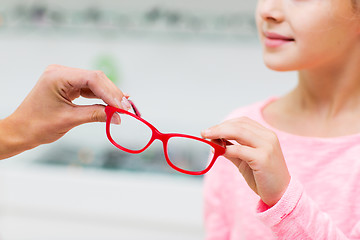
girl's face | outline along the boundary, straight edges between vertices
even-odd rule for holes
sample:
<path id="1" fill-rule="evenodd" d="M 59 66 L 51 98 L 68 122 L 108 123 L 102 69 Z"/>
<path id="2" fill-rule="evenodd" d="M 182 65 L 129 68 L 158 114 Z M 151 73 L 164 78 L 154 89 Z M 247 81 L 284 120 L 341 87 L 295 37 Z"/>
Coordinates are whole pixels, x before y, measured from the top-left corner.
<path id="1" fill-rule="evenodd" d="M 322 67 L 331 67 L 338 62 L 342 61 L 352 50 L 355 46 L 360 44 L 360 14 L 354 10 L 351 0 L 258 0 L 256 15 L 256 20 L 260 38 L 263 48 L 263 53 L 265 64 L 273 70 L 284 71 L 321 68 Z"/>

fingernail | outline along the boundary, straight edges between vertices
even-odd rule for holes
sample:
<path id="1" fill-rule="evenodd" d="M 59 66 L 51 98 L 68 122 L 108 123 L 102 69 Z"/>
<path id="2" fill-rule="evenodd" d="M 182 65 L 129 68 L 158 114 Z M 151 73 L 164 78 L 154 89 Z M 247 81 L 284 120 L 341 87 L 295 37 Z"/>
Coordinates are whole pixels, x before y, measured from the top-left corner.
<path id="1" fill-rule="evenodd" d="M 121 105 L 122 105 L 124 110 L 129 110 L 131 107 L 131 105 L 125 96 L 122 98 Z"/>
<path id="2" fill-rule="evenodd" d="M 115 117 L 117 115 L 114 115 L 111 120 L 112 125 L 113 124 L 120 125 L 121 124 L 121 120 L 119 116 Z"/>

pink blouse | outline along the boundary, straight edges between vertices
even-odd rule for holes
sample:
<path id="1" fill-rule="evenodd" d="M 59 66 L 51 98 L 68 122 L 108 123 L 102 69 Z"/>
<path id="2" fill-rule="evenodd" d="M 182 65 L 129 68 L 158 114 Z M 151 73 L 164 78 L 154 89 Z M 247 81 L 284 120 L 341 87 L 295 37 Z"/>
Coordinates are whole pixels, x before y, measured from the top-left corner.
<path id="1" fill-rule="evenodd" d="M 328 239 L 360 239 L 360 134 L 331 138 L 322 138 L 298 136 L 283 132 L 275 129 L 266 123 L 262 116 L 262 108 L 276 98 L 272 98 L 265 101 L 235 110 L 227 119 L 246 116 L 258 122 L 276 133 L 279 139 L 288 168 L 292 177 L 287 190 L 278 203 L 269 209 L 247 185 L 242 176 L 231 162 L 223 157 L 218 158 L 213 168 L 206 174 L 204 186 L 206 240 L 237 240 L 247 239 L 252 240 L 283 239 L 298 240 L 311 239 L 315 240 Z"/>

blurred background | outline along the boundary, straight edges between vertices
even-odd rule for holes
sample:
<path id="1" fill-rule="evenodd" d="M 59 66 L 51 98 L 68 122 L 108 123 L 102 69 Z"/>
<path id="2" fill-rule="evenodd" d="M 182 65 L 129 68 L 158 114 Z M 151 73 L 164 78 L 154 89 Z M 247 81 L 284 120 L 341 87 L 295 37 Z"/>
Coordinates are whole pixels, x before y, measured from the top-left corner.
<path id="1" fill-rule="evenodd" d="M 117 0 L 74 0 L 0 0 L 0 119 L 12 113 L 35 84 L 47 65 L 54 63 L 79 68 L 101 70 L 125 92 L 129 94 L 145 118 L 163 132 L 177 132 L 200 136 L 201 130 L 218 123 L 234 109 L 269 97 L 282 95 L 294 86 L 296 77 L 294 73 L 279 73 L 268 70 L 263 64 L 253 13 L 257 1 L 249 0 L 238 1 L 232 0 L 182 0 Z M 164 240 L 181 239 L 200 239 L 204 238 L 202 191 L 203 177 L 188 176 L 175 171 L 166 164 L 160 143 L 155 143 L 141 155 L 126 154 L 112 146 L 105 136 L 105 123 L 92 123 L 74 129 L 58 142 L 40 147 L 0 162 L 0 239 L 8 240 L 27 239 L 88 239 Z M 77 104 L 99 103 L 93 100 L 78 99 Z M 186 150 L 178 148 L 179 154 Z"/>

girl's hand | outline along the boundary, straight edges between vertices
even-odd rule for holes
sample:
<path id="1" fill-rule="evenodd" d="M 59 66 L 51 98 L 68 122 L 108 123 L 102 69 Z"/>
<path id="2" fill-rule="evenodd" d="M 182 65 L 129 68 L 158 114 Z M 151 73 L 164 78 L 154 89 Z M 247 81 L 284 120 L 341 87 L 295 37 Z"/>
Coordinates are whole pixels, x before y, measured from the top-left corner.
<path id="1" fill-rule="evenodd" d="M 41 144 L 54 142 L 60 138 L 72 128 L 81 124 L 92 122 L 102 122 L 106 121 L 106 116 L 103 105 L 98 104 L 83 106 L 76 105 L 72 101 L 80 96 L 88 98 L 98 98 L 103 100 L 107 104 L 121 108 L 128 109 L 130 105 L 127 100 L 127 97 L 100 71 L 93 71 L 73 68 L 57 65 L 50 65 L 44 72 L 35 86 L 15 112 L 7 118 L 0 121 L 0 155 L 0 159 L 8 157 L 37 146 Z"/>
<path id="2" fill-rule="evenodd" d="M 202 136 L 209 139 L 223 139 L 236 141 L 238 144 L 228 145 L 224 157 L 233 162 L 245 179 L 251 189 L 261 197 L 262 201 L 270 207 L 276 204 L 285 192 L 290 181 L 290 176 L 276 134 L 262 126 L 256 122 L 246 117 L 243 117 L 226 121 L 223 123 L 203 131 Z"/>

